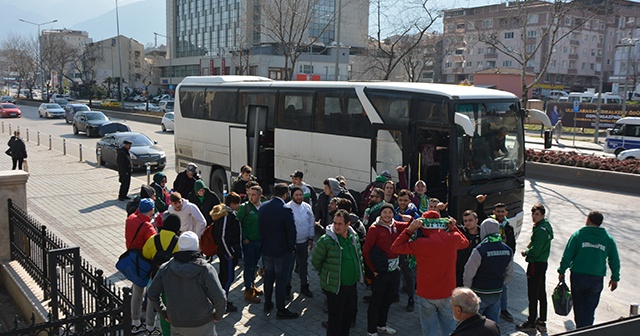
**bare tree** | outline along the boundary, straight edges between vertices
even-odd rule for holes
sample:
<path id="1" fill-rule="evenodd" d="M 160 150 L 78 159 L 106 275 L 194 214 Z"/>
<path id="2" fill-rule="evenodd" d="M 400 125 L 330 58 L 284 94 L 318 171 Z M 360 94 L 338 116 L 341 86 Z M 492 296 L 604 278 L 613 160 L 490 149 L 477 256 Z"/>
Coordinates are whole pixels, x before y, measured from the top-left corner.
<path id="1" fill-rule="evenodd" d="M 42 39 L 40 44 L 43 64 L 44 69 L 47 70 L 45 73 L 53 74 L 54 71 L 58 81 L 58 92 L 63 93 L 63 78 L 67 78 L 73 82 L 73 77 L 68 76 L 67 72 L 71 67 L 72 63 L 79 58 L 80 49 L 74 47 L 60 37 L 50 35 Z M 47 83 L 47 92 L 50 84 L 51 83 Z"/>
<path id="2" fill-rule="evenodd" d="M 406 48 L 412 48 L 400 61 L 401 66 L 405 74 L 406 81 L 415 82 L 421 81 L 424 73 L 428 70 L 432 72 L 432 80 L 435 80 L 436 68 L 440 66 L 441 62 L 441 56 L 437 46 L 441 44 L 442 38 L 442 34 L 433 33 L 423 37 L 421 42 L 415 47 L 413 47 L 416 37 L 415 35 L 406 37 L 404 41 L 398 45 L 398 50 L 402 50 Z"/>
<path id="3" fill-rule="evenodd" d="M 90 43 L 84 46 L 84 49 L 76 54 L 77 58 L 71 63 L 74 70 L 81 74 L 82 85 L 84 93 L 88 96 L 90 105 L 92 104 L 92 100 L 97 93 L 97 86 L 96 79 L 97 75 L 96 70 L 97 65 L 104 59 L 100 52 L 98 44 Z"/>
<path id="4" fill-rule="evenodd" d="M 431 5 L 428 0 L 409 0 L 405 1 L 389 0 L 377 0 L 375 11 L 375 37 L 371 38 L 370 48 L 366 52 L 368 67 L 363 69 L 363 73 L 373 73 L 375 77 L 388 81 L 395 69 L 404 62 L 405 70 L 413 71 L 411 66 L 416 63 L 414 51 L 418 49 L 428 31 L 440 17 L 439 11 L 430 7 Z M 386 13 L 400 13 L 390 16 Z M 393 27 L 392 30 L 386 30 L 386 27 Z M 405 58 L 412 58 L 412 60 L 405 60 Z M 415 79 L 414 74 L 410 77 Z"/>
<path id="5" fill-rule="evenodd" d="M 334 13 L 327 14 L 321 11 L 322 0 L 266 0 L 259 2 L 259 15 L 262 19 L 260 26 L 261 33 L 273 42 L 278 50 L 284 57 L 284 80 L 292 80 L 296 63 L 301 54 L 317 41 L 333 23 Z M 312 25 L 317 25 L 317 34 L 308 32 Z"/>
<path id="6" fill-rule="evenodd" d="M 522 98 L 525 103 L 528 99 L 528 93 L 531 88 L 537 85 L 545 74 L 558 44 L 566 37 L 580 28 L 592 18 L 602 13 L 601 9 L 587 2 L 572 1 L 568 2 L 558 0 L 552 3 L 540 1 L 516 1 L 512 3 L 515 7 L 512 15 L 500 25 L 511 26 L 519 30 L 520 36 L 509 40 L 514 42 L 505 42 L 497 31 L 482 33 L 477 36 L 477 41 L 482 42 L 509 57 L 519 66 L 522 90 Z M 541 61 L 541 67 L 531 83 L 526 82 L 527 75 L 537 55 Z M 578 14 L 568 26 L 564 20 L 573 13 Z M 540 17 L 545 17 L 543 22 L 538 21 Z M 548 13 L 545 15 L 537 15 L 541 12 Z"/>
<path id="7" fill-rule="evenodd" d="M 36 52 L 37 49 L 35 41 L 18 35 L 11 35 L 3 42 L 0 48 L 0 52 L 5 63 L 6 67 L 17 73 L 20 80 L 18 86 L 18 95 L 19 95 L 22 83 L 24 82 L 32 98 L 32 91 L 36 83 L 36 77 L 38 69 L 37 55 Z"/>

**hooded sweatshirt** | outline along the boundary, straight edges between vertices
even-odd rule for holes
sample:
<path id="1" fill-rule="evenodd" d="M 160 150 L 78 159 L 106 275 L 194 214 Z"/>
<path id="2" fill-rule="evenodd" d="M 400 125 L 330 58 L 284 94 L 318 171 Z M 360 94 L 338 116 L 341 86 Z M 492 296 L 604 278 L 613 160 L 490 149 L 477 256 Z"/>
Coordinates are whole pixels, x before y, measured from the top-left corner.
<path id="1" fill-rule="evenodd" d="M 155 203 L 156 208 L 158 212 L 163 212 L 167 210 L 169 205 L 167 201 L 168 195 L 169 197 L 169 192 L 166 186 L 164 187 L 161 186 L 162 181 L 167 177 L 163 172 L 158 172 L 154 174 L 152 186 L 155 191 L 156 196 Z"/>
<path id="2" fill-rule="evenodd" d="M 509 281 L 513 276 L 513 250 L 503 242 L 500 233 L 500 226 L 496 219 L 489 218 L 484 220 L 480 227 L 480 236 L 482 240 L 480 244 L 474 248 L 465 266 L 463 280 L 464 286 L 469 287 L 477 293 L 488 295 L 501 293 L 503 288 L 504 282 Z"/>
<path id="3" fill-rule="evenodd" d="M 613 239 L 604 228 L 593 226 L 586 226 L 581 228 L 572 235 L 568 242 L 563 254 L 558 272 L 563 275 L 568 267 L 574 273 L 592 275 L 604 277 L 606 274 L 606 265 L 607 259 L 611 269 L 611 280 L 616 281 L 620 281 L 620 261 L 616 244 Z"/>
<path id="4" fill-rule="evenodd" d="M 196 233 L 200 237 L 204 231 L 206 227 L 206 221 L 204 217 L 197 206 L 189 202 L 187 199 L 183 198 L 182 201 L 182 207 L 180 211 L 177 211 L 171 204 L 168 209 L 168 212 L 175 214 L 179 216 L 181 221 L 181 226 L 180 231 L 183 232 L 188 231 L 192 231 Z"/>
<path id="5" fill-rule="evenodd" d="M 224 204 L 220 204 L 213 207 L 211 214 L 214 222 L 213 231 L 214 240 L 218 245 L 220 247 L 218 251 L 219 255 L 223 253 L 229 257 L 240 257 L 241 252 L 242 228 L 240 223 L 232 209 Z"/>
<path id="6" fill-rule="evenodd" d="M 209 323 L 212 319 L 221 320 L 226 308 L 226 300 L 224 291 L 221 286 L 214 266 L 205 261 L 197 251 L 182 251 L 174 254 L 174 258 L 161 266 L 148 291 L 148 299 L 163 318 L 170 320 L 173 327 L 198 327 Z M 163 292 L 166 296 L 166 305 L 159 299 Z"/>
<path id="7" fill-rule="evenodd" d="M 545 218 L 534 225 L 531 240 L 526 250 L 526 257 L 525 259 L 528 263 L 539 262 L 547 263 L 550 253 L 551 241 L 554 237 L 552 228 L 548 220 Z"/>
<path id="8" fill-rule="evenodd" d="M 197 180 L 194 184 L 194 188 L 192 192 L 188 195 L 189 202 L 197 206 L 204 217 L 208 226 L 210 224 L 214 221 L 210 214 L 214 207 L 215 206 L 221 203 L 220 199 L 215 193 L 208 189 L 205 183 L 201 180 Z M 204 193 L 202 197 L 198 196 L 197 193 L 200 189 L 204 189 Z"/>

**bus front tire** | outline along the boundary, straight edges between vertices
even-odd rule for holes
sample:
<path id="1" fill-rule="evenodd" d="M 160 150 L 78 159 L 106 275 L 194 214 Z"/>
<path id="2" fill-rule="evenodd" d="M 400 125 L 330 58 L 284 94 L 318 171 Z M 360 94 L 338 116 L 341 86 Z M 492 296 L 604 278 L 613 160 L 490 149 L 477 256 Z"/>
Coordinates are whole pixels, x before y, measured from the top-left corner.
<path id="1" fill-rule="evenodd" d="M 222 202 L 223 200 L 224 203 L 223 195 L 224 187 L 227 183 L 226 179 L 226 175 L 223 169 L 215 169 L 211 175 L 210 182 L 210 186 L 211 190 L 219 196 Z"/>

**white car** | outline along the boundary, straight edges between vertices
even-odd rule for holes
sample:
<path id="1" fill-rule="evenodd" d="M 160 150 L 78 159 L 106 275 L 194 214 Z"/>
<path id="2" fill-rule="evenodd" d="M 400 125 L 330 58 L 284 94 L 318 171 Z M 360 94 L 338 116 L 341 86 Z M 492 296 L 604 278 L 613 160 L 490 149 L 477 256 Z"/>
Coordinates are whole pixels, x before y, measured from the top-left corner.
<path id="1" fill-rule="evenodd" d="M 152 103 L 149 103 L 148 106 L 148 111 L 155 112 L 160 112 L 160 107 Z M 147 111 L 147 105 L 146 103 L 142 103 L 142 104 L 135 105 L 133 109 L 135 110 L 142 111 Z"/>
<path id="2" fill-rule="evenodd" d="M 59 104 L 53 103 L 42 103 L 39 107 L 38 111 L 39 113 L 39 117 L 42 118 L 47 117 L 45 118 L 50 118 L 59 117 L 64 118 L 65 116 L 65 111 Z"/>
<path id="3" fill-rule="evenodd" d="M 628 149 L 630 150 L 625 150 L 621 152 L 617 155 L 617 159 L 619 160 L 636 159 L 640 159 L 640 149 Z"/>
<path id="4" fill-rule="evenodd" d="M 173 131 L 174 129 L 174 112 L 167 112 L 169 113 L 165 113 L 162 119 L 161 123 L 162 131 L 163 131 L 165 132 L 169 130 Z"/>

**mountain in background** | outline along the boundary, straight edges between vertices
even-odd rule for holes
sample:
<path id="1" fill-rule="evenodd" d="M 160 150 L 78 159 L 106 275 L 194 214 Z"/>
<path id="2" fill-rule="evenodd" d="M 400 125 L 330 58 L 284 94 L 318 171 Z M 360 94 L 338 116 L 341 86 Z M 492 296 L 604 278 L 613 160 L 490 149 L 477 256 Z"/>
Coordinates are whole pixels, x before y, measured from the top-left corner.
<path id="1" fill-rule="evenodd" d="M 41 30 L 48 29 L 59 29 L 64 28 L 87 31 L 94 42 L 116 36 L 115 0 L 49 0 L 45 2 L 41 0 L 21 0 L 17 6 L 9 3 L 2 5 L 3 23 L 0 27 L 0 42 L 12 34 L 26 36 L 37 36 L 37 26 L 20 22 L 18 18 L 37 23 L 58 19 L 58 22 L 41 26 Z M 132 38 L 145 45 L 154 43 L 153 31 L 166 35 L 166 6 L 164 1 L 152 0 L 119 0 L 118 4 L 120 27 L 120 34 Z M 157 44 L 167 44 L 163 37 Z"/>

